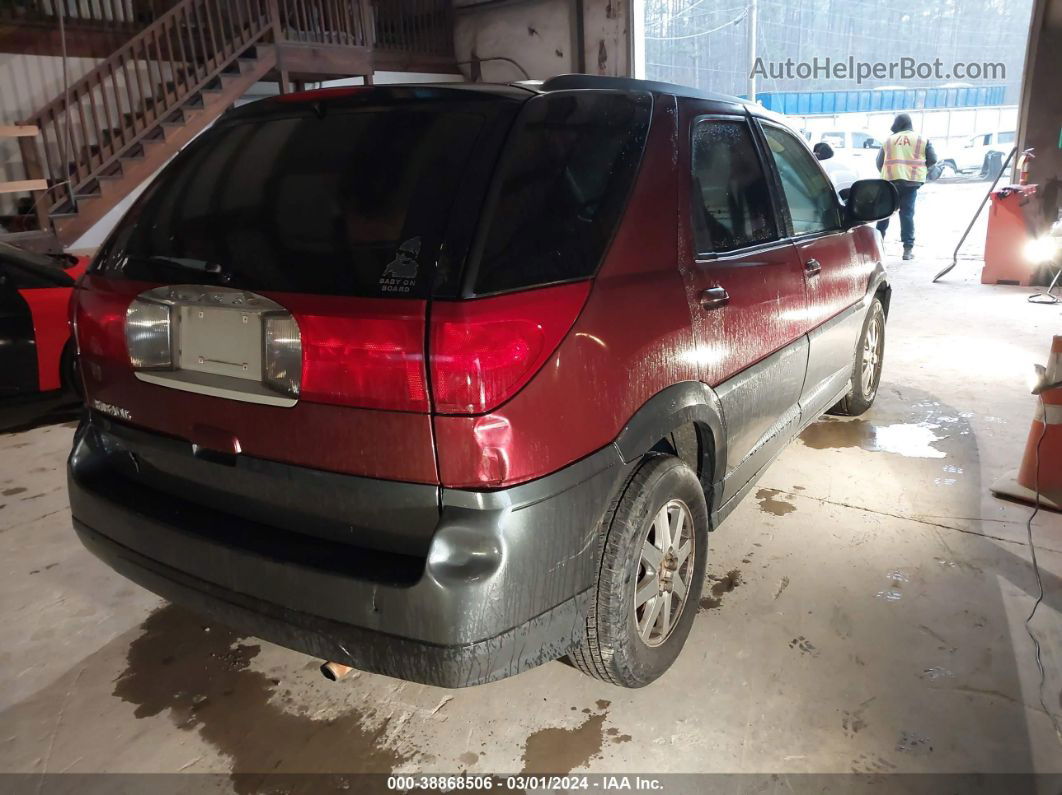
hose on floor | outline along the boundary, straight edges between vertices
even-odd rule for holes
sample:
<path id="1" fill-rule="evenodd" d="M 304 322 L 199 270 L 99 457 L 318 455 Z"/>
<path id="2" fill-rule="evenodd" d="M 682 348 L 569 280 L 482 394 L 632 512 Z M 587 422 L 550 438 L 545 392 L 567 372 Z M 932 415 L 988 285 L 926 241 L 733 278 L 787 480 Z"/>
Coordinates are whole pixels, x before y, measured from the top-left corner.
<path id="1" fill-rule="evenodd" d="M 1040 643 L 1031 628 L 1031 622 L 1044 598 L 1044 588 L 1037 558 L 1033 537 L 1032 524 L 1040 510 L 1040 492 L 1039 483 L 1040 461 L 1040 447 L 1047 433 L 1046 408 L 1042 393 L 1039 397 L 1041 410 L 1045 418 L 1044 427 L 1035 447 L 1034 484 L 1036 496 L 1034 509 L 1027 521 L 1027 535 L 1031 556 L 1032 566 L 1038 588 L 1038 596 L 1029 615 L 1024 622 L 1025 629 L 1035 647 L 1035 659 L 1040 677 L 1038 692 L 1041 707 L 1051 722 L 1060 743 L 1062 743 L 1062 725 L 1057 717 L 1047 706 L 1044 693 L 1046 684 L 1046 673 L 1042 660 Z"/>

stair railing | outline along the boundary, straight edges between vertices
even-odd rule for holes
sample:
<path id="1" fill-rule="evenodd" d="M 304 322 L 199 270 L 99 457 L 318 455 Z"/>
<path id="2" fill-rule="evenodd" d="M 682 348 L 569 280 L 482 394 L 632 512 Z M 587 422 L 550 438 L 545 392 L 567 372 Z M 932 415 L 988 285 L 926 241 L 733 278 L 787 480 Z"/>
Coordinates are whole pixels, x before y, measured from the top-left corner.
<path id="1" fill-rule="evenodd" d="M 23 142 L 23 157 L 48 181 L 49 191 L 41 204 L 52 214 L 63 208 L 76 209 L 76 196 L 88 193 L 95 182 L 121 170 L 119 158 L 133 156 L 148 137 L 157 137 L 167 124 L 182 124 L 182 107 L 211 84 L 248 49 L 264 42 L 365 47 L 416 54 L 453 57 L 452 12 L 450 0 L 381 0 L 374 9 L 372 0 L 157 0 L 171 6 L 99 64 L 20 124 L 35 126 L 41 131 L 35 140 Z M 42 0 L 45 4 L 67 0 Z"/>
<path id="2" fill-rule="evenodd" d="M 181 106 L 211 82 L 244 50 L 262 40 L 270 29 L 269 0 L 182 0 L 22 123 L 37 126 L 41 132 L 37 140 L 43 171 L 51 186 L 53 208 L 117 166 L 119 158 L 133 150 L 148 135 L 178 113 Z M 66 190 L 56 195 L 60 186 Z"/>

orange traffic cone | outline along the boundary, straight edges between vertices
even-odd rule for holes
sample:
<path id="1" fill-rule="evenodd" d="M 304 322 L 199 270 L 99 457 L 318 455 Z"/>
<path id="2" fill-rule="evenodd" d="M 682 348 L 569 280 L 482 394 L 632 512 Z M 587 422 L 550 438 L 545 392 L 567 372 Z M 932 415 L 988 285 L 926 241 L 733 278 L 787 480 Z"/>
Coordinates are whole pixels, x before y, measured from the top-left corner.
<path id="1" fill-rule="evenodd" d="M 1034 504 L 1038 489 L 1040 506 L 1062 512 L 1062 336 L 1054 336 L 1043 383 L 1054 387 L 1045 389 L 1040 393 L 1035 414 L 1020 468 L 1009 474 L 992 486 L 991 493 Z"/>

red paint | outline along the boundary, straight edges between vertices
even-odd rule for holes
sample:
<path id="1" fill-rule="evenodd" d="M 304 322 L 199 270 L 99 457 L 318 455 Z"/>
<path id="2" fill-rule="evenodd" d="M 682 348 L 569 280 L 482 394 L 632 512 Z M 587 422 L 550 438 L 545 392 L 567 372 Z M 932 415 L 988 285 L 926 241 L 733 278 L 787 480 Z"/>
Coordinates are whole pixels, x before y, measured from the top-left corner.
<path id="1" fill-rule="evenodd" d="M 25 289 L 20 291 L 30 310 L 35 336 L 38 373 L 38 389 L 43 392 L 59 389 L 62 385 L 61 376 L 61 356 L 71 334 L 68 322 L 68 305 L 72 291 L 70 287 L 55 286 L 42 288 Z M 83 274 L 89 262 L 87 258 L 79 257 L 77 263 L 64 270 L 75 281 Z"/>
<path id="2" fill-rule="evenodd" d="M 350 86 L 346 87 L 334 87 L 277 95 L 273 101 L 285 103 L 305 103 L 335 99 L 367 92 L 373 90 L 374 86 Z"/>
<path id="3" fill-rule="evenodd" d="M 856 237 L 866 231 L 868 227 L 859 227 L 853 230 L 795 244 L 799 267 L 813 258 L 821 264 L 821 270 L 817 275 L 807 277 L 807 288 L 808 310 L 806 328 L 810 330 L 835 316 L 862 298 L 866 291 L 869 279 L 877 260 L 861 257 L 857 251 Z M 868 251 L 864 245 L 862 251 Z"/>
<path id="4" fill-rule="evenodd" d="M 67 304 L 71 290 L 67 288 L 55 287 L 25 289 L 20 291 L 30 309 L 36 342 L 36 349 L 38 372 L 38 387 L 41 392 L 59 389 L 61 385 L 60 372 L 60 357 L 70 334 L 66 314 Z"/>

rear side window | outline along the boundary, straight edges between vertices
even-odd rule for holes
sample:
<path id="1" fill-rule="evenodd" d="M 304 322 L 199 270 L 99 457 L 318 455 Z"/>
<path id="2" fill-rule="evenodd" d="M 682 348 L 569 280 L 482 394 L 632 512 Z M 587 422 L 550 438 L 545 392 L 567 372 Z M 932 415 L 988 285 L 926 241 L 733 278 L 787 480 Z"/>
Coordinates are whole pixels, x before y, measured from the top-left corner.
<path id="1" fill-rule="evenodd" d="M 841 225 L 840 209 L 832 186 L 815 159 L 800 140 L 786 130 L 769 124 L 762 124 L 768 147 L 780 178 L 786 203 L 785 207 L 790 217 L 794 236 L 838 229 Z"/>
<path id="2" fill-rule="evenodd" d="M 429 108 L 386 108 L 293 116 L 235 123 L 210 131 L 178 157 L 124 220 L 101 257 L 99 269 L 106 274 L 153 282 L 221 284 L 244 289 L 341 295 L 407 297 L 426 294 L 447 220 L 484 118 L 478 114 Z"/>
<path id="3" fill-rule="evenodd" d="M 473 267 L 473 293 L 484 294 L 584 278 L 595 273 L 622 215 L 639 165 L 649 126 L 652 103 L 649 94 L 612 93 L 600 91 L 552 92 L 527 101 L 507 142 L 500 174 L 492 191 L 478 265 Z"/>
<path id="4" fill-rule="evenodd" d="M 694 124 L 692 148 L 693 194 L 691 201 L 697 253 L 720 253 L 776 240 L 778 236 L 767 179 L 756 150 L 748 122 L 736 119 L 703 119 Z"/>

